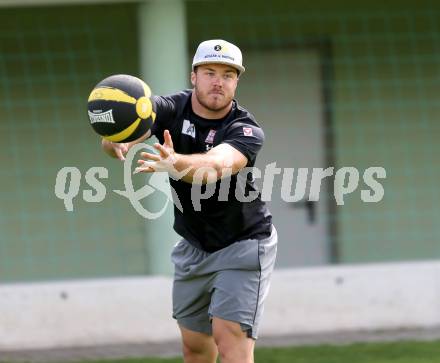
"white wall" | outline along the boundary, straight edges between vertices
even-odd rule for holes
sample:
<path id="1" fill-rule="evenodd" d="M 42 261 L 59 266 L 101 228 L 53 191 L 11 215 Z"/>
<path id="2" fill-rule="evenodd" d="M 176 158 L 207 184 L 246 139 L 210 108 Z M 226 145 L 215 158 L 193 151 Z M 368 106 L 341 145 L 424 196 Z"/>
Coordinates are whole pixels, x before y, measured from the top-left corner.
<path id="1" fill-rule="evenodd" d="M 163 277 L 45 283 L 0 285 L 0 350 L 79 346 L 119 343 L 159 342 L 179 339 L 178 329 L 171 315 L 171 279 Z M 287 334 L 305 334 L 349 330 L 365 330 L 432 327 L 440 324 L 440 262 L 331 267 L 275 271 L 260 336 L 273 336 Z"/>

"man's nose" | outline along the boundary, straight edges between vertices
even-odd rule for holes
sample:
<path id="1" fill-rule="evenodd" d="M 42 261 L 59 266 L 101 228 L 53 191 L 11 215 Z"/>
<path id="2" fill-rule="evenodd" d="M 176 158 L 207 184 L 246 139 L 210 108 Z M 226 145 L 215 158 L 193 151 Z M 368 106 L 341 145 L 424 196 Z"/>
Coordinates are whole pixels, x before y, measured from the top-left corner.
<path id="1" fill-rule="evenodd" d="M 214 76 L 213 79 L 213 85 L 220 87 L 222 86 L 222 80 L 220 76 Z"/>

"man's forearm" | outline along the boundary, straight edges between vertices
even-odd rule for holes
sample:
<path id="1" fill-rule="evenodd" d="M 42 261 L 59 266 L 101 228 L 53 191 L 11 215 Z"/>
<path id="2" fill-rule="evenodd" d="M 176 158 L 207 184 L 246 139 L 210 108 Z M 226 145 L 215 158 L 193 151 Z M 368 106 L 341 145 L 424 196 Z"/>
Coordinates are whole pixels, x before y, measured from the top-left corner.
<path id="1" fill-rule="evenodd" d="M 203 154 L 174 154 L 175 159 L 174 166 L 178 173 L 185 171 L 185 175 L 180 179 L 188 183 L 204 184 L 209 183 L 213 183 L 222 177 L 222 172 L 225 172 L 225 165 L 222 165 L 218 156 L 214 154 L 205 153 Z"/>
<path id="2" fill-rule="evenodd" d="M 154 148 L 158 150 L 160 154 L 145 152 L 140 153 L 142 158 L 137 162 L 143 165 L 135 168 L 135 173 L 144 172 L 168 172 L 173 179 L 180 180 L 189 183 L 200 184 L 215 183 L 218 179 L 228 177 L 238 172 L 245 167 L 248 161 L 244 155 L 228 144 L 224 143 L 218 145 L 205 153 L 191 154 L 180 154 L 175 152 L 169 130 L 164 130 L 164 142 L 162 146 L 159 142 L 154 144 Z"/>

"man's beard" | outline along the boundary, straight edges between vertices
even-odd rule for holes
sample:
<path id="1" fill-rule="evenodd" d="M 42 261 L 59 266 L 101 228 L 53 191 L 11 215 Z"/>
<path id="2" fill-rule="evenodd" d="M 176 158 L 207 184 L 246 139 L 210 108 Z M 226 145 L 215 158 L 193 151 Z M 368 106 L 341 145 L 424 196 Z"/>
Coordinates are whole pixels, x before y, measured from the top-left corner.
<path id="1" fill-rule="evenodd" d="M 210 97 L 207 94 L 204 98 L 195 86 L 195 94 L 198 101 L 201 105 L 210 111 L 216 112 L 221 111 L 229 107 L 231 101 L 232 101 L 233 97 L 228 98 L 224 98 L 223 102 L 219 103 L 214 104 L 216 105 L 210 105 L 206 100 L 205 102 L 205 98 Z"/>

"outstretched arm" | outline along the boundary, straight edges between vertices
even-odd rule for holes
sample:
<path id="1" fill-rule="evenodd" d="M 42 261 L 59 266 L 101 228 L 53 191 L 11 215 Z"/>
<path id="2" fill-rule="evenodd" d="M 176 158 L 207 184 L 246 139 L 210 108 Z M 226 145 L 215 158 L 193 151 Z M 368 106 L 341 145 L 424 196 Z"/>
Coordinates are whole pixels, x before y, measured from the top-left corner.
<path id="1" fill-rule="evenodd" d="M 200 154 L 179 154 L 174 151 L 172 139 L 168 130 L 164 130 L 164 145 L 157 143 L 153 146 L 159 151 L 159 155 L 145 152 L 141 153 L 141 158 L 138 162 L 141 166 L 137 167 L 135 172 L 145 172 L 166 171 L 172 175 L 177 175 L 184 181 L 189 183 L 204 184 L 214 182 L 219 179 L 238 172 L 247 165 L 248 160 L 243 154 L 232 146 L 224 143 L 213 148 L 206 153 Z"/>

